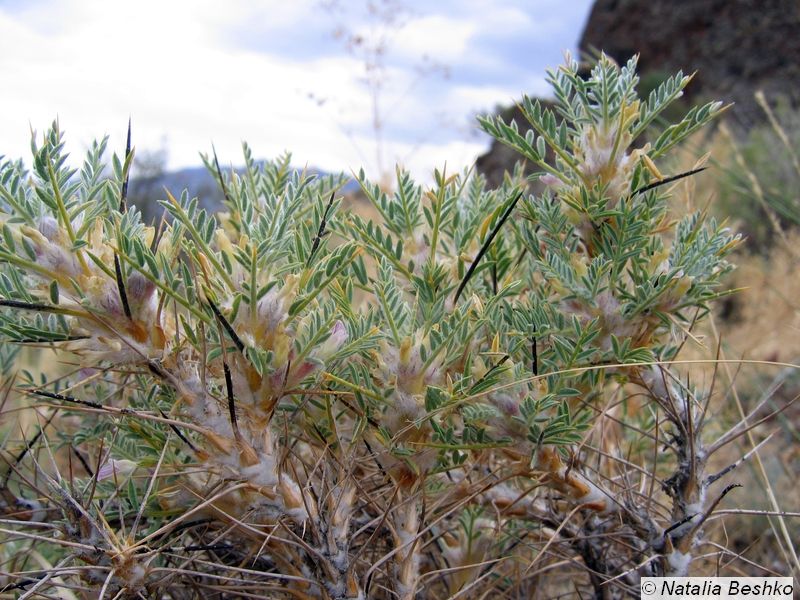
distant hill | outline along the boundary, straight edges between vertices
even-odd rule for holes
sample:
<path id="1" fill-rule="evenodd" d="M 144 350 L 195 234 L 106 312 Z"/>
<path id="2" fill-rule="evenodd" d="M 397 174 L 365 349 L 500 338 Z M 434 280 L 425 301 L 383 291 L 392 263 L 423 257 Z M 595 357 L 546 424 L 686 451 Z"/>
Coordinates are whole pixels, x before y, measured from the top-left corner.
<path id="1" fill-rule="evenodd" d="M 215 176 L 203 166 L 200 166 L 165 172 L 154 176 L 142 177 L 131 177 L 128 198 L 142 211 L 146 223 L 161 216 L 163 209 L 157 204 L 157 200 L 166 199 L 165 189 L 170 191 L 173 196 L 178 197 L 185 188 L 188 192 L 190 198 L 197 197 L 201 206 L 213 212 L 220 210 L 224 199 L 222 191 Z M 352 193 L 358 189 L 358 185 L 354 180 L 350 180 L 342 189 L 342 193 Z M 314 169 L 305 169 L 308 174 L 322 176 L 328 174 L 322 171 Z M 244 169 L 240 167 L 235 170 L 239 173 L 243 173 Z"/>
<path id="2" fill-rule="evenodd" d="M 128 196 L 131 202 L 141 210 L 147 223 L 154 218 L 159 218 L 163 210 L 156 202 L 166 198 L 165 189 L 178 198 L 185 188 L 191 197 L 197 197 L 203 207 L 213 211 L 219 210 L 222 205 L 223 195 L 218 183 L 205 167 L 199 166 L 172 171 L 168 171 L 157 175 L 144 177 L 132 177 L 129 187 Z"/>

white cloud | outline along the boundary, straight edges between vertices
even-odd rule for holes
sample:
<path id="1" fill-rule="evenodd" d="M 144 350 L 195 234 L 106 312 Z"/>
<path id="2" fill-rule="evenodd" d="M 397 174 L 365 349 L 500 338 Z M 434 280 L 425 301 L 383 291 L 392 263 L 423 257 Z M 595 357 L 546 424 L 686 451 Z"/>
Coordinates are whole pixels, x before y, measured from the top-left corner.
<path id="1" fill-rule="evenodd" d="M 236 31 L 260 31 L 267 43 L 271 32 L 298 30 L 312 19 L 327 19 L 312 0 L 253 2 L 242 0 L 143 0 L 123 3 L 92 0 L 38 0 L 14 12 L 0 8 L 0 79 L 3 83 L 3 109 L 0 113 L 0 153 L 29 159 L 29 124 L 41 131 L 58 115 L 73 155 L 80 154 L 93 138 L 111 133 L 111 148 L 121 153 L 129 114 L 133 118 L 134 144 L 140 149 L 158 149 L 166 138 L 171 168 L 200 164 L 196 152 L 209 150 L 212 139 L 223 162 L 241 163 L 241 140 L 248 140 L 257 156 L 270 157 L 289 148 L 298 162 L 330 170 L 355 170 L 363 163 L 374 169 L 374 140 L 370 134 L 371 106 L 369 96 L 361 82 L 364 66 L 346 53 L 301 60 L 290 54 L 250 50 L 235 41 Z M 428 81 L 421 85 L 413 67 L 389 67 L 382 103 L 386 125 L 386 167 L 396 158 L 423 176 L 446 161 L 454 167 L 469 163 L 486 142 L 437 129 L 441 112 L 458 123 L 474 110 L 489 109 L 516 96 L 526 82 L 505 86 L 466 85 L 455 81 Z M 469 10 L 453 16 L 425 15 L 413 17 L 394 39 L 394 50 L 407 58 L 426 53 L 437 60 L 458 62 L 468 56 L 472 37 L 484 27 L 482 12 Z M 529 15 L 510 5 L 492 12 L 484 18 L 520 29 Z M 425 133 L 414 140 L 413 130 Z"/>
<path id="2" fill-rule="evenodd" d="M 479 1 L 476 6 L 470 6 L 470 13 L 473 19 L 480 23 L 482 29 L 500 31 L 507 35 L 511 33 L 522 32 L 530 33 L 530 29 L 536 19 L 528 13 L 533 13 L 530 6 L 527 8 L 528 12 L 517 7 L 511 6 L 495 5 L 488 8 L 484 1 Z"/>
<path id="3" fill-rule="evenodd" d="M 29 121 L 37 128 L 45 128 L 57 114 L 66 130 L 77 131 L 83 144 L 109 127 L 117 131 L 114 142 L 118 148 L 129 113 L 133 117 L 137 144 L 157 143 L 165 134 L 169 136 L 172 166 L 197 164 L 196 151 L 207 148 L 212 137 L 223 148 L 238 147 L 240 138 L 251 138 L 260 151 L 273 153 L 295 144 L 313 161 L 319 132 L 331 128 L 324 115 L 303 94 L 314 89 L 338 89 L 340 94 L 351 90 L 347 106 L 363 109 L 364 100 L 354 80 L 355 65 L 352 59 L 325 59 L 300 65 L 286 59 L 222 48 L 213 43 L 211 23 L 168 12 L 159 16 L 164 20 L 150 22 L 146 9 L 137 4 L 137 11 L 114 13 L 109 7 L 112 3 L 106 3 L 86 21 L 77 18 L 60 34 L 28 28 L 0 13 L 0 37 L 5 48 L 27 49 L 23 52 L 1 52 L 0 71 L 10 90 L 20 91 L 6 96 L 5 109 L 0 117 L 7 153 L 26 154 Z"/>
<path id="4" fill-rule="evenodd" d="M 448 17 L 441 15 L 431 15 L 411 19 L 397 34 L 395 39 L 399 52 L 413 59 L 425 55 L 446 62 L 460 59 L 464 54 L 468 46 L 470 39 L 478 27 L 478 23 Z"/>
<path id="5" fill-rule="evenodd" d="M 493 111 L 497 105 L 509 105 L 519 100 L 521 91 L 516 87 L 480 86 L 454 86 L 449 90 L 448 97 L 453 104 L 473 107 L 473 111 L 478 112 Z M 543 78 L 536 88 L 546 89 L 546 84 Z M 526 90 L 530 91 L 530 85 Z"/>

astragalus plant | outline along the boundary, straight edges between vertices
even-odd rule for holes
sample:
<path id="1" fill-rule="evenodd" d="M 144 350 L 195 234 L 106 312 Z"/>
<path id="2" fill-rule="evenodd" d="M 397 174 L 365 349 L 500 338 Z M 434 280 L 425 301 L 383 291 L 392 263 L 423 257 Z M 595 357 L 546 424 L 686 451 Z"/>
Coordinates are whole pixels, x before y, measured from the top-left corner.
<path id="1" fill-rule="evenodd" d="M 549 76 L 558 102 L 555 113 L 525 98 L 530 132 L 488 117 L 481 126 L 540 168 L 547 192 L 533 196 L 517 173 L 491 191 L 479 175 L 436 172 L 432 187 L 421 187 L 399 168 L 393 194 L 357 176 L 372 213 L 341 209 L 342 177 L 311 177 L 290 168 L 290 157 L 257 163 L 246 146 L 244 171 L 222 170 L 215 156 L 205 159 L 225 194 L 225 213 L 210 215 L 184 193 L 158 200 L 170 218 L 148 227 L 124 197 L 133 153 L 113 158 L 111 170 L 103 164 L 105 141 L 92 145 L 80 170 L 70 168 L 57 124 L 34 144 L 31 173 L 18 162 L 4 162 L 0 171 L 1 330 L 6 343 L 44 346 L 40 364 L 5 379 L 2 563 L 4 594 L 72 598 L 424 598 L 531 597 L 546 590 L 613 598 L 637 592 L 639 574 L 686 574 L 720 491 L 704 465 L 726 436 L 711 444 L 704 434 L 709 396 L 673 370 L 678 352 L 716 295 L 736 238 L 702 214 L 677 215 L 671 208 L 665 154 L 722 110 L 718 102 L 694 110 L 654 136 L 648 127 L 690 80 L 678 73 L 645 99 L 637 98 L 634 59 L 622 68 L 603 57 L 585 80 L 572 60 Z"/>

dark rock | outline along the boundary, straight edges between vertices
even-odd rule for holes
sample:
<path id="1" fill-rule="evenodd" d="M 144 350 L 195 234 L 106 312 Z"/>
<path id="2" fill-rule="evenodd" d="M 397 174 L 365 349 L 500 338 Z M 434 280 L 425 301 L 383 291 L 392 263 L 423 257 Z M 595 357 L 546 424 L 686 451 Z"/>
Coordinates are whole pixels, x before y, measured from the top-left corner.
<path id="1" fill-rule="evenodd" d="M 476 160 L 476 169 L 484 175 L 490 188 L 498 188 L 502 182 L 505 171 L 510 171 L 517 160 L 521 158 L 516 151 L 505 145 L 493 140 L 489 151 L 480 156 Z M 524 131 L 530 127 L 527 121 L 518 107 L 514 106 L 501 111 L 499 116 L 507 123 L 515 121 L 520 130 Z"/>
<path id="2" fill-rule="evenodd" d="M 754 91 L 762 89 L 768 99 L 783 97 L 795 106 L 800 105 L 800 0 L 596 0 L 579 44 L 584 53 L 601 50 L 619 62 L 627 61 L 633 54 L 640 53 L 639 65 L 642 81 L 654 83 L 680 70 L 699 73 L 685 91 L 687 103 L 715 100 L 736 103 L 727 117 L 745 130 L 765 117 L 753 98 Z"/>
<path id="3" fill-rule="evenodd" d="M 635 54 L 639 54 L 640 91 L 645 95 L 667 77 L 680 70 L 686 73 L 698 72 L 676 108 L 664 115 L 669 119 L 679 119 L 692 104 L 713 100 L 735 103 L 725 118 L 743 133 L 766 118 L 754 98 L 754 93 L 761 88 L 770 102 L 781 99 L 791 106 L 800 107 L 800 0 L 596 0 L 578 46 L 590 57 L 601 50 L 621 64 Z M 510 170 L 520 157 L 507 147 L 493 140 L 490 150 L 477 159 L 477 169 L 486 176 L 492 186 L 501 182 L 505 170 Z M 506 120 L 515 119 L 522 131 L 530 126 L 515 106 L 500 112 Z"/>
<path id="4" fill-rule="evenodd" d="M 495 188 L 500 186 L 506 171 L 512 171 L 515 163 L 524 159 L 515 150 L 497 141 L 493 140 L 489 151 L 480 156 L 476 160 L 476 170 L 486 177 L 489 188 Z M 515 105 L 499 111 L 499 116 L 507 123 L 515 122 L 520 131 L 527 131 L 531 127 L 529 122 L 523 114 L 519 106 Z M 525 175 L 542 170 L 529 163 L 525 163 Z M 548 147 L 546 159 L 548 163 L 553 163 L 554 157 L 552 150 Z M 544 107 L 552 109 L 554 105 L 550 100 L 539 100 Z M 532 189 L 534 191 L 539 189 L 535 182 Z"/>

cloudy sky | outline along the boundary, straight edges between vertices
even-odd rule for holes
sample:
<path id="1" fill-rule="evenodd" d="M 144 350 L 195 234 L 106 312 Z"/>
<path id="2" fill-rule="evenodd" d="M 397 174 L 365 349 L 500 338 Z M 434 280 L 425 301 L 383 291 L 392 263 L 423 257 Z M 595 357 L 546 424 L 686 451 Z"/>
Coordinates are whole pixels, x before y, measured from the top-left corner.
<path id="1" fill-rule="evenodd" d="M 134 144 L 140 153 L 166 149 L 170 169 L 199 164 L 198 151 L 208 152 L 213 141 L 224 164 L 241 164 L 241 140 L 248 140 L 257 157 L 271 157 L 289 149 L 295 162 L 333 171 L 352 171 L 363 165 L 372 176 L 399 161 L 421 177 L 446 161 L 450 168 L 468 165 L 489 143 L 477 132 L 473 115 L 509 103 L 523 92 L 546 95 L 545 70 L 561 63 L 564 50 L 574 50 L 592 0 L 371 0 L 135 0 L 0 0 L 0 154 L 28 159 L 31 128 L 42 132 L 57 115 L 73 155 L 81 154 L 91 140 L 109 133 L 111 148 L 122 153 L 128 116 L 132 117 Z M 381 126 L 375 128 L 375 106 Z"/>

